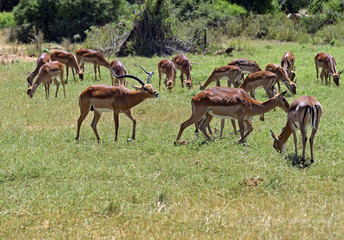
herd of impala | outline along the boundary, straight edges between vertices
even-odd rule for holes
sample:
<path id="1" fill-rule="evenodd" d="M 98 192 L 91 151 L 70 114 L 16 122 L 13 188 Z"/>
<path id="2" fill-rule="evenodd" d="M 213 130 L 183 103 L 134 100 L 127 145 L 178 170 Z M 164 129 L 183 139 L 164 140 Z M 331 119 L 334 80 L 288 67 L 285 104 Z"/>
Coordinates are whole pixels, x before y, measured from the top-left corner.
<path id="1" fill-rule="evenodd" d="M 270 130 L 271 136 L 274 140 L 274 148 L 280 153 L 284 153 L 287 140 L 293 133 L 295 148 L 295 152 L 297 156 L 297 146 L 296 129 L 300 130 L 302 137 L 303 150 L 301 163 L 305 163 L 305 150 L 307 139 L 306 135 L 307 125 L 311 126 L 310 146 L 311 156 L 310 160 L 313 164 L 313 146 L 314 136 L 317 132 L 322 111 L 321 105 L 314 97 L 308 96 L 299 97 L 289 105 L 285 97 L 287 91 L 279 93 L 281 80 L 292 94 L 296 94 L 295 58 L 292 52 L 288 51 L 282 56 L 281 65 L 268 63 L 264 72 L 255 61 L 246 59 L 236 59 L 225 65 L 214 69 L 204 84 L 199 83 L 201 92 L 191 99 L 192 115 L 188 120 L 181 124 L 175 143 L 177 145 L 184 130 L 190 125 L 195 124 L 196 132 L 200 129 L 204 136 L 211 139 L 208 133 L 212 134 L 209 124 L 213 117 L 217 117 L 221 119 L 220 139 L 224 125 L 224 120 L 230 118 L 236 135 L 236 119 L 238 122 L 241 139 L 237 142 L 243 143 L 245 139 L 253 130 L 252 117 L 256 115 L 261 115 L 261 120 L 265 120 L 263 114 L 277 107 L 282 108 L 287 114 L 287 123 L 278 137 Z M 56 86 L 55 98 L 60 85 L 55 77 L 59 77 L 65 93 L 65 83 L 63 77 L 65 64 L 67 72 L 66 83 L 68 79 L 68 67 L 72 68 L 73 77 L 75 82 L 74 68 L 80 79 L 83 80 L 84 63 L 93 63 L 94 67 L 95 81 L 97 77 L 97 69 L 100 80 L 100 66 L 108 68 L 112 79 L 112 85 L 92 85 L 82 91 L 79 98 L 80 116 L 77 122 L 77 133 L 76 140 L 79 139 L 80 128 L 89 111 L 94 111 L 94 117 L 91 126 L 99 143 L 100 139 L 97 130 L 97 124 L 103 112 L 112 111 L 114 116 L 115 128 L 115 141 L 117 141 L 119 113 L 123 113 L 131 119 L 133 123 L 132 137 L 128 141 L 135 139 L 136 121 L 131 112 L 131 108 L 148 98 L 157 98 L 160 94 L 155 91 L 150 83 L 151 78 L 154 72 L 148 72 L 142 68 L 148 76 L 147 84 L 136 76 L 127 74 L 126 68 L 118 59 L 109 63 L 100 52 L 87 49 L 81 49 L 76 52 L 76 56 L 66 51 L 55 51 L 50 54 L 42 53 L 37 60 L 37 66 L 34 72 L 27 74 L 28 89 L 27 94 L 32 98 L 35 91 L 42 82 L 45 87 L 46 99 L 49 95 L 49 86 L 53 81 Z M 171 90 L 175 85 L 177 70 L 180 70 L 180 79 L 182 87 L 192 88 L 191 70 L 191 63 L 184 55 L 179 54 L 171 60 L 165 58 L 158 63 L 159 81 L 160 90 L 162 75 L 166 76 L 164 82 L 166 89 Z M 330 75 L 337 86 L 342 71 L 336 72 L 336 62 L 333 56 L 323 53 L 318 53 L 315 57 L 315 62 L 317 81 L 319 77 L 319 68 L 322 70 L 320 76 L 322 84 L 324 78 L 327 85 L 330 81 Z M 259 87 L 263 87 L 269 99 L 262 102 L 255 99 L 255 90 Z M 132 78 L 141 84 L 130 91 L 126 86 L 125 78 Z M 220 78 L 227 78 L 228 87 L 220 87 Z M 206 88 L 211 82 L 216 82 L 216 87 Z M 274 87 L 277 82 L 278 90 Z M 245 79 L 244 74 L 249 74 Z M 234 88 L 230 88 L 233 83 Z"/>

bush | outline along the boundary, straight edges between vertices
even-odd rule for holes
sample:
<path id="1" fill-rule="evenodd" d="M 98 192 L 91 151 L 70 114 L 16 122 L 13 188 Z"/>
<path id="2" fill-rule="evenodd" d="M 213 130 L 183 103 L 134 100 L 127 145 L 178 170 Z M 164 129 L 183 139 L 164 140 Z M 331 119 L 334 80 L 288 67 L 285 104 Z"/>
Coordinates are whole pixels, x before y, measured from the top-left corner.
<path id="1" fill-rule="evenodd" d="M 32 32 L 35 28 L 40 30 L 43 32 L 45 40 L 50 41 L 61 41 L 63 36 L 72 40 L 74 35 L 79 34 L 82 41 L 86 36 L 84 32 L 86 30 L 91 26 L 96 25 L 102 26 L 109 22 L 116 20 L 120 14 L 122 14 L 126 12 L 128 8 L 122 6 L 128 2 L 121 0 L 84 0 L 76 1 L 62 0 L 58 1 L 52 0 L 47 0 L 43 1 L 39 0 L 21 0 L 19 4 L 14 8 L 14 15 L 17 26 L 17 35 L 18 39 L 24 42 L 29 42 L 30 38 L 32 38 Z"/>
<path id="2" fill-rule="evenodd" d="M 0 14 L 0 29 L 7 28 L 7 27 L 11 27 L 15 26 L 14 14 L 11 12 L 3 12 L 1 13 Z"/>

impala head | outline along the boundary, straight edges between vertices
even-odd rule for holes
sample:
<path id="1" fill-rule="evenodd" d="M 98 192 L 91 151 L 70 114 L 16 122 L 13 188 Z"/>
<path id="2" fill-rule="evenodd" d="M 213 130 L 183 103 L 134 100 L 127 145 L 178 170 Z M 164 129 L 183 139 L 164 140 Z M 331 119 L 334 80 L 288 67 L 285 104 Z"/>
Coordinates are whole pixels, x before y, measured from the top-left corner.
<path id="1" fill-rule="evenodd" d="M 278 94 L 273 97 L 277 102 L 277 106 L 281 108 L 286 112 L 287 112 L 289 108 L 289 104 L 286 98 L 285 99 L 285 95 L 287 91 L 285 91 L 283 92 Z"/>
<path id="2" fill-rule="evenodd" d="M 35 91 L 33 87 L 34 86 L 29 86 L 27 92 L 27 94 L 31 97 L 29 98 L 33 98 L 34 91 Z"/>
<path id="3" fill-rule="evenodd" d="M 288 82 L 290 83 L 286 82 L 286 85 L 289 90 L 292 94 L 296 94 L 296 84 L 293 82 Z"/>
<path id="4" fill-rule="evenodd" d="M 295 72 L 295 68 L 294 66 L 293 70 L 287 68 L 286 70 L 289 78 L 291 81 L 294 81 L 296 75 Z"/>
<path id="5" fill-rule="evenodd" d="M 337 86 L 339 86 L 339 82 L 340 76 L 343 71 L 343 70 L 340 71 L 336 73 L 332 73 L 334 74 L 330 73 L 330 74 L 333 78 L 333 80 Z"/>
<path id="6" fill-rule="evenodd" d="M 284 155 L 286 148 L 286 143 L 282 143 L 276 135 L 275 137 L 275 135 L 270 129 L 270 135 L 274 140 L 273 146 L 276 150 L 279 153 L 283 153 Z"/>
<path id="7" fill-rule="evenodd" d="M 185 83 L 188 88 L 191 89 L 192 87 L 192 83 L 193 79 L 189 79 L 191 80 L 184 80 Z"/>
<path id="8" fill-rule="evenodd" d="M 173 88 L 174 84 L 174 80 L 168 80 L 166 84 L 167 89 L 170 90 Z"/>
<path id="9" fill-rule="evenodd" d="M 144 68 L 140 67 L 148 74 L 147 84 L 144 83 L 141 79 L 136 76 L 130 75 L 129 74 L 121 75 L 120 76 L 115 74 L 114 70 L 111 67 L 111 71 L 113 75 L 117 78 L 124 78 L 126 77 L 134 79 L 140 83 L 142 85 L 140 86 L 133 87 L 138 91 L 147 95 L 147 97 L 154 98 L 155 98 L 159 97 L 159 93 L 153 89 L 152 85 L 150 84 L 150 80 L 154 72 L 147 72 Z"/>

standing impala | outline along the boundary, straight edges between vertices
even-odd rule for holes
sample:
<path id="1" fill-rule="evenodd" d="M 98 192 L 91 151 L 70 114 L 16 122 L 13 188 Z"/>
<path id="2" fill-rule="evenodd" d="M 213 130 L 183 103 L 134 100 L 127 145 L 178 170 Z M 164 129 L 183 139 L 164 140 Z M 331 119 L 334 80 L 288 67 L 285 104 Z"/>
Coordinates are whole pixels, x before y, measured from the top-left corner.
<path id="1" fill-rule="evenodd" d="M 336 62 L 333 56 L 329 55 L 325 53 L 321 52 L 322 53 L 318 53 L 315 57 L 315 64 L 317 77 L 317 81 L 319 79 L 318 72 L 321 67 L 322 71 L 320 75 L 321 81 L 323 84 L 323 78 L 325 75 L 325 83 L 327 86 L 329 75 L 333 76 L 333 80 L 338 87 L 339 85 L 340 74 L 344 71 L 342 70 L 339 72 L 336 71 Z M 329 78 L 329 82 L 330 84 L 330 80 Z"/>
<path id="2" fill-rule="evenodd" d="M 72 69 L 73 76 L 74 80 L 75 83 L 76 81 L 75 79 L 74 68 L 75 70 L 79 76 L 80 80 L 83 80 L 83 73 L 80 68 L 76 58 L 73 54 L 65 51 L 57 50 L 50 54 L 50 57 L 52 61 L 58 61 L 66 65 L 66 73 L 67 71 L 66 84 L 68 81 L 69 67 L 73 68 Z"/>
<path id="3" fill-rule="evenodd" d="M 313 149 L 314 137 L 318 129 L 319 124 L 322 113 L 322 109 L 320 104 L 314 97 L 308 96 L 303 96 L 296 99 L 290 106 L 287 116 L 287 122 L 285 127 L 277 138 L 274 133 L 270 130 L 270 134 L 274 140 L 274 144 L 273 147 L 280 153 L 285 153 L 286 143 L 291 134 L 293 133 L 295 149 L 295 154 L 297 157 L 297 143 L 296 130 L 298 129 L 301 131 L 303 148 L 302 159 L 302 165 L 305 161 L 305 151 L 307 139 L 306 132 L 307 134 L 307 126 L 311 125 L 312 132 L 309 141 L 310 141 L 311 163 L 315 162 L 314 161 L 313 154 Z"/>
<path id="4" fill-rule="evenodd" d="M 191 70 L 191 64 L 187 57 L 181 54 L 178 54 L 178 55 L 174 57 L 172 61 L 175 65 L 177 69 L 181 71 L 180 78 L 182 86 L 183 87 L 184 87 L 184 83 L 183 74 L 185 74 L 187 78 L 187 79 L 185 82 L 186 86 L 190 89 L 192 87 Z"/>
<path id="5" fill-rule="evenodd" d="M 65 85 L 63 79 L 63 73 L 64 69 L 63 64 L 57 61 L 52 61 L 54 62 L 49 62 L 45 64 L 41 67 L 38 75 L 35 81 L 32 86 L 29 86 L 28 89 L 27 94 L 32 98 L 34 93 L 37 88 L 42 82 L 45 84 L 49 84 L 52 78 L 56 86 L 56 90 L 55 97 L 57 97 L 58 90 L 59 88 L 59 84 L 56 79 L 55 77 L 59 76 L 62 84 L 63 85 L 64 95 L 66 97 L 65 89 Z M 47 91 L 46 92 L 46 98 L 48 98 Z"/>
<path id="6" fill-rule="evenodd" d="M 78 63 L 83 70 L 84 72 L 84 66 L 85 62 L 90 63 L 92 63 L 94 66 L 95 82 L 97 79 L 97 69 L 98 67 L 98 71 L 99 77 L 101 80 L 100 67 L 101 66 L 108 68 L 110 71 L 110 75 L 113 82 L 113 77 L 111 73 L 110 66 L 110 64 L 100 52 L 88 49 L 82 49 L 84 48 L 77 50 L 76 55 Z M 80 64 L 81 62 L 81 66 Z"/>
<path id="7" fill-rule="evenodd" d="M 209 84 L 215 81 L 217 86 L 220 86 L 220 79 L 222 78 L 226 78 L 228 79 L 227 83 L 229 88 L 233 83 L 234 87 L 238 87 L 241 83 L 240 78 L 241 72 L 240 68 L 233 65 L 226 65 L 218 68 L 215 68 L 207 80 L 203 85 L 200 85 L 200 90 L 204 90 Z"/>
<path id="8" fill-rule="evenodd" d="M 294 63 L 295 65 L 295 59 L 294 55 L 291 51 L 287 51 L 283 56 L 281 60 L 281 67 L 287 70 L 288 76 L 291 80 L 292 81 L 294 81 L 295 75 L 295 68 Z"/>
<path id="9" fill-rule="evenodd" d="M 296 84 L 295 86 L 296 80 L 295 83 L 294 83 L 290 81 L 286 70 L 278 65 L 273 63 L 270 63 L 266 66 L 265 71 L 269 71 L 277 75 L 277 82 L 280 92 L 280 81 L 284 82 L 288 89 L 292 94 L 296 94 Z"/>
<path id="10" fill-rule="evenodd" d="M 123 75 L 127 74 L 126 68 L 125 67 L 122 63 L 121 61 L 117 60 L 113 60 L 110 64 L 110 71 L 112 71 L 117 75 Z M 111 72 L 112 81 L 112 85 L 118 85 L 119 83 L 119 82 L 118 78 L 115 78 L 115 82 L 112 75 L 112 73 Z M 126 86 L 125 78 L 120 78 L 121 85 Z"/>
<path id="11" fill-rule="evenodd" d="M 80 115 L 77 124 L 77 133 L 76 140 L 79 139 L 80 128 L 82 123 L 90 110 L 94 112 L 94 117 L 91 126 L 97 138 L 98 142 L 101 142 L 97 130 L 97 124 L 103 112 L 112 111 L 113 113 L 115 125 L 115 141 L 117 141 L 117 137 L 119 124 L 119 113 L 123 113 L 133 121 L 133 130 L 131 139 L 134 140 L 135 136 L 136 121 L 131 112 L 131 108 L 132 108 L 148 98 L 156 98 L 160 95 L 155 91 L 150 83 L 150 80 L 154 72 L 149 73 L 148 79 L 146 84 L 138 77 L 131 75 L 123 75 L 119 76 L 115 74 L 113 70 L 111 71 L 116 78 L 123 78 L 125 77 L 132 78 L 139 82 L 142 86 L 134 88 L 137 90 L 130 90 L 122 86 L 93 85 L 84 90 L 79 97 Z"/>
<path id="12" fill-rule="evenodd" d="M 240 58 L 241 59 L 236 59 L 227 64 L 229 65 L 233 65 L 238 67 L 241 69 L 241 73 L 242 75 L 240 79 L 242 79 L 244 78 L 244 74 L 251 74 L 262 70 L 256 62 L 252 60 Z"/>
<path id="13" fill-rule="evenodd" d="M 182 134 L 185 128 L 198 121 L 203 118 L 204 115 L 214 117 L 233 119 L 237 119 L 239 123 L 239 127 L 241 136 L 239 143 L 243 143 L 245 138 L 253 131 L 253 128 L 250 120 L 253 116 L 265 113 L 273 109 L 278 106 L 287 112 L 289 105 L 285 97 L 284 96 L 286 92 L 281 93 L 264 102 L 260 102 L 248 96 L 248 95 L 244 90 L 239 88 L 217 87 L 206 89 L 206 90 L 193 97 L 191 102 L 192 108 L 192 114 L 190 118 L 181 125 L 175 144 L 176 145 Z M 203 121 L 200 129 L 205 136 L 209 139 L 211 139 L 208 135 L 205 128 L 207 124 L 211 119 L 208 116 L 207 121 Z M 247 132 L 245 134 L 244 123 L 247 128 Z"/>
<path id="14" fill-rule="evenodd" d="M 164 82 L 167 89 L 171 90 L 173 87 L 175 82 L 176 74 L 176 70 L 175 66 L 173 62 L 167 59 L 163 59 L 158 63 L 159 81 L 159 90 L 160 90 L 162 74 L 166 74 L 166 78 Z"/>

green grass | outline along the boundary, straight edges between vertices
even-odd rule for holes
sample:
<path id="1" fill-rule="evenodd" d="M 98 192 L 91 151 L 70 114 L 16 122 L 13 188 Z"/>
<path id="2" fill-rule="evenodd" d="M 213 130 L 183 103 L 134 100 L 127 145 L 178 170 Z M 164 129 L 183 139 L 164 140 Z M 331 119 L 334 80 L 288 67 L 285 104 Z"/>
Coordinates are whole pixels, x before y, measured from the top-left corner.
<path id="1" fill-rule="evenodd" d="M 81 129 L 80 142 L 75 142 L 76 122 L 79 116 L 78 97 L 81 91 L 90 85 L 95 84 L 92 65 L 86 65 L 85 81 L 73 83 L 71 76 L 66 87 L 67 97 L 63 98 L 62 88 L 55 100 L 54 96 L 55 86 L 51 87 L 51 98 L 46 101 L 43 87 L 39 87 L 32 100 L 27 96 L 26 73 L 35 69 L 35 63 L 17 63 L 0 66 L 0 121 L 0 239 L 86 239 L 90 238 L 173 239 L 230 239 L 341 239 L 344 234 L 344 193 L 343 148 L 344 102 L 343 87 L 327 86 L 316 83 L 314 61 L 316 53 L 323 51 L 336 57 L 338 70 L 343 68 L 344 51 L 340 48 L 328 46 L 311 46 L 294 43 L 260 42 L 246 41 L 248 51 L 235 52 L 233 56 L 214 56 L 188 55 L 193 65 L 192 75 L 196 86 L 191 90 L 181 88 L 179 80 L 172 92 L 161 88 L 159 99 L 149 99 L 134 108 L 132 112 L 137 120 L 136 141 L 127 144 L 126 139 L 131 136 L 132 122 L 125 116 L 121 114 L 118 142 L 114 143 L 114 126 L 112 113 L 104 113 L 97 127 L 103 144 L 98 145 L 91 127 L 92 113 L 87 117 Z M 196 138 L 193 125 L 186 129 L 182 136 L 189 144 L 176 147 L 173 145 L 181 124 L 191 116 L 190 99 L 199 92 L 196 82 L 204 82 L 214 68 L 227 64 L 231 60 L 238 57 L 254 59 L 263 68 L 270 62 L 278 63 L 286 50 L 293 51 L 296 58 L 297 95 L 286 95 L 290 104 L 297 97 L 307 94 L 316 97 L 323 106 L 323 114 L 314 145 L 315 163 L 305 169 L 293 165 L 294 149 L 292 138 L 288 141 L 286 156 L 279 155 L 272 147 L 273 141 L 269 134 L 271 128 L 277 135 L 286 122 L 286 113 L 280 109 L 267 113 L 263 123 L 256 116 L 253 121 L 254 130 L 248 138 L 245 147 L 234 142 L 240 138 L 231 134 L 232 128 L 227 121 L 222 141 L 215 134 L 214 141 L 206 141 L 202 135 Z M 130 57 L 121 59 L 129 72 L 146 80 L 146 75 L 139 69 L 139 65 L 155 72 L 161 57 L 148 58 Z M 244 181 L 250 177 L 264 179 L 257 187 L 248 187 Z M 108 69 L 101 68 L 103 80 L 96 83 L 111 84 Z M 260 88 L 257 92 L 257 99 L 266 100 L 265 92 Z M 158 73 L 152 77 L 152 83 L 157 91 Z M 214 119 L 211 126 L 219 128 L 221 121 Z M 306 155 L 309 161 L 310 154 L 308 145 Z M 128 79 L 130 86 L 138 84 Z M 299 137 L 299 155 L 302 149 Z"/>

